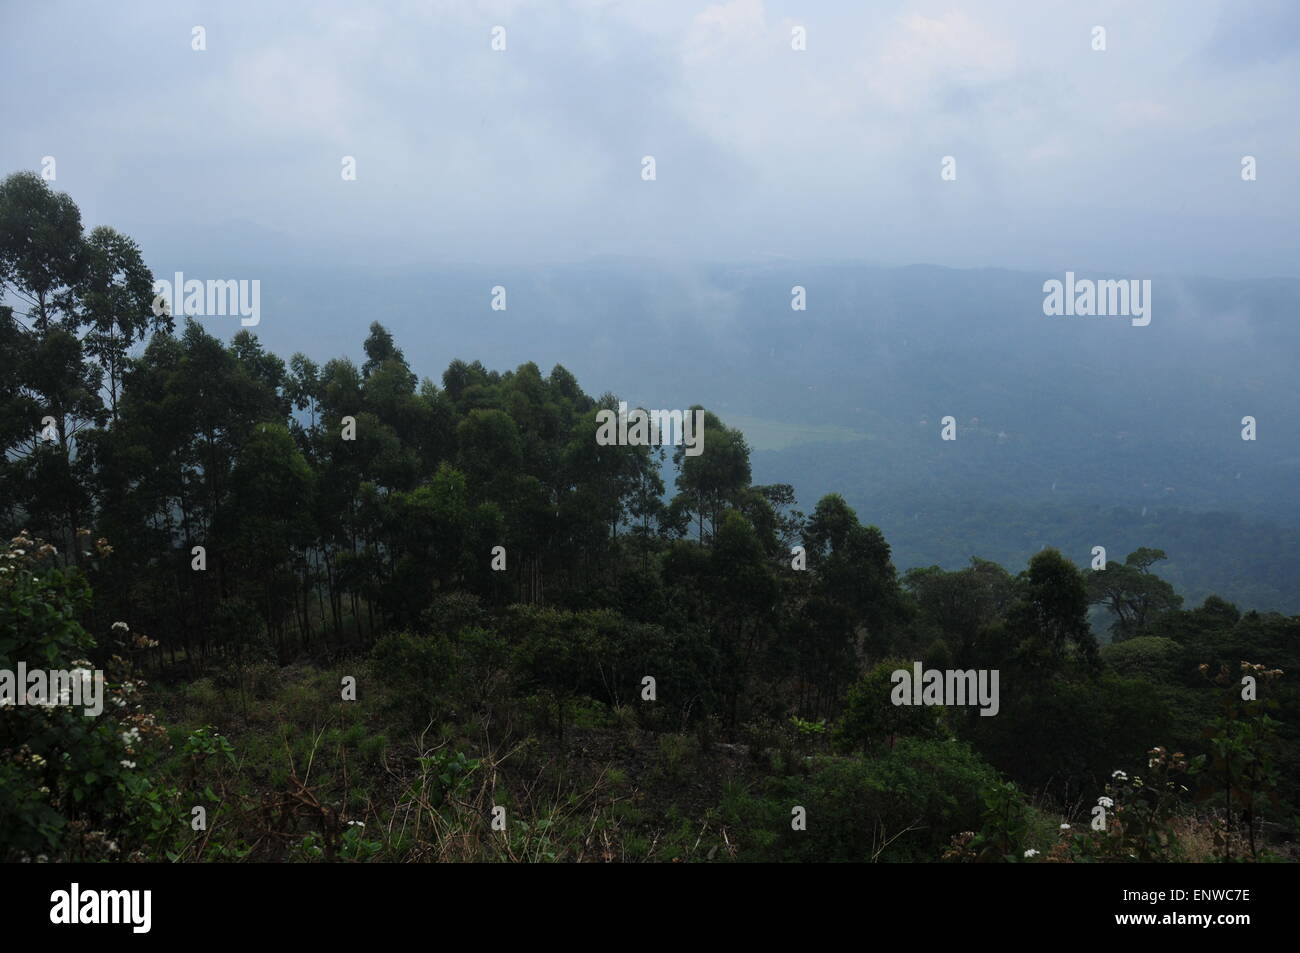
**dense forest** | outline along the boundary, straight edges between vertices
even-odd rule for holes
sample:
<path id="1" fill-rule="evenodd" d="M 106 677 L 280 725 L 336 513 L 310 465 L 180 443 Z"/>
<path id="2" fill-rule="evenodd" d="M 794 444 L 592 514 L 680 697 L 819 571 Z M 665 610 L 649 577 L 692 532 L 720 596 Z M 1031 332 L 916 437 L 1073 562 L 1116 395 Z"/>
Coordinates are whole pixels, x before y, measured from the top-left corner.
<path id="1" fill-rule="evenodd" d="M 497 370 L 453 359 L 437 381 L 418 375 L 381 321 L 370 321 L 358 361 L 273 355 L 245 328 L 225 341 L 210 324 L 159 313 L 139 247 L 107 226 L 85 231 L 77 205 L 34 174 L 14 173 L 0 185 L 0 441 L 0 532 L 0 668 L 104 669 L 110 698 L 101 716 L 41 705 L 0 707 L 0 860 L 1112 861 L 1294 859 L 1300 782 L 1297 736 L 1300 617 L 1256 612 L 1212 595 L 1192 608 L 1160 574 L 1163 539 L 1146 539 L 1097 569 L 1081 568 L 1046 541 L 1022 569 L 975 557 L 965 569 L 896 568 L 886 536 L 833 491 L 802 511 L 790 483 L 755 484 L 745 435 L 706 410 L 703 454 L 672 446 L 600 445 L 597 412 L 618 408 L 618 395 L 589 396 L 565 367 Z M 923 668 L 999 672 L 999 708 L 894 704 L 892 672 Z"/>
<path id="2" fill-rule="evenodd" d="M 822 262 L 677 263 L 609 257 L 563 265 L 374 267 L 280 264 L 274 269 L 275 313 L 256 328 L 264 346 L 285 355 L 301 350 L 320 363 L 338 354 L 358 354 L 358 314 L 380 317 L 415 368 L 439 371 L 453 355 L 473 355 L 498 368 L 561 364 L 596 394 L 609 389 L 646 408 L 700 403 L 746 434 L 756 483 L 789 483 L 803 502 L 836 492 L 886 534 L 898 568 L 934 565 L 960 570 L 973 554 L 1015 567 L 1049 544 L 1083 567 L 1098 543 L 1121 556 L 1156 539 L 1168 556 L 1160 573 L 1197 604 L 1212 594 L 1260 611 L 1300 612 L 1300 473 L 1293 448 L 1300 445 L 1300 405 L 1292 398 L 1300 332 L 1284 317 L 1300 309 L 1300 281 L 1162 277 L 1162 319 L 1137 333 L 1121 323 L 1052 323 L 1041 314 L 1041 274 L 1029 271 L 826 264 Z M 147 246 L 163 277 L 200 259 L 222 274 L 262 274 L 290 243 L 283 236 L 217 232 L 151 234 Z M 506 281 L 510 308 L 488 312 L 486 290 Z M 934 439 L 943 414 L 958 418 L 958 441 Z M 1249 412 L 1261 422 L 1258 441 L 1242 441 L 1240 419 Z M 808 311 L 791 311 L 790 290 L 796 284 L 809 289 Z"/>

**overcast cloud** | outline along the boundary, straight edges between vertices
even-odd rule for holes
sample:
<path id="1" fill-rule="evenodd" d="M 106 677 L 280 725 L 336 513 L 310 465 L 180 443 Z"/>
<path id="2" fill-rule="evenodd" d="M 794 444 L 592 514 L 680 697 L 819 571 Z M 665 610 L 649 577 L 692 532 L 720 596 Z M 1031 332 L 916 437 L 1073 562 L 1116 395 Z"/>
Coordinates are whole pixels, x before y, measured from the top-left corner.
<path id="1" fill-rule="evenodd" d="M 782 257 L 1147 274 L 1165 272 L 1233 277 L 1300 276 L 1297 97 L 1300 81 L 1300 4 L 1284 2 L 1019 3 L 695 2 L 425 3 L 7 3 L 0 7 L 0 174 L 57 159 L 56 187 L 74 196 L 88 225 L 108 223 L 140 240 L 151 263 L 162 259 L 168 243 L 237 245 L 326 263 L 543 262 L 603 254 L 724 259 Z M 1257 157 L 1258 181 L 1243 182 L 1239 171 L 1245 154 Z M 641 181 L 643 155 L 657 159 L 657 182 Z M 939 179 L 944 155 L 957 159 L 957 181 Z M 357 182 L 339 176 L 344 155 L 356 156 Z M 490 49 L 494 25 L 506 27 L 507 51 Z M 206 28 L 206 52 L 190 49 L 194 25 Z M 791 30 L 807 29 L 807 51 L 791 50 Z M 1106 52 L 1091 49 L 1094 25 L 1106 27 Z"/>

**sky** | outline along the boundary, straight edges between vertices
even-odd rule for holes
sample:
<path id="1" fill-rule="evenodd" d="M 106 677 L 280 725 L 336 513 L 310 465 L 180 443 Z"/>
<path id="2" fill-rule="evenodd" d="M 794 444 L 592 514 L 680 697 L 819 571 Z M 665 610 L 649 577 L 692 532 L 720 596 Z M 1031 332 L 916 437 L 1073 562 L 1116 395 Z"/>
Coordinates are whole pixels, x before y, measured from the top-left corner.
<path id="1" fill-rule="evenodd" d="M 600 256 L 718 261 L 805 260 L 1083 271 L 1248 278 L 1300 276 L 1300 110 L 1300 4 L 1272 0 L 1076 3 L 768 2 L 437 2 L 16 3 L 0 1 L 0 175 L 55 159 L 55 188 L 73 195 L 87 226 L 107 223 L 139 240 L 150 263 L 233 254 L 325 265 L 509 264 L 542 266 Z M 1242 180 L 1242 157 L 1254 156 L 1257 178 Z M 643 179 L 644 156 L 655 157 L 655 180 Z M 341 175 L 344 156 L 355 158 L 356 179 Z M 194 27 L 203 27 L 206 49 L 194 50 Z M 505 50 L 493 49 L 495 27 L 504 27 Z M 944 156 L 954 159 L 955 178 L 942 178 Z"/>

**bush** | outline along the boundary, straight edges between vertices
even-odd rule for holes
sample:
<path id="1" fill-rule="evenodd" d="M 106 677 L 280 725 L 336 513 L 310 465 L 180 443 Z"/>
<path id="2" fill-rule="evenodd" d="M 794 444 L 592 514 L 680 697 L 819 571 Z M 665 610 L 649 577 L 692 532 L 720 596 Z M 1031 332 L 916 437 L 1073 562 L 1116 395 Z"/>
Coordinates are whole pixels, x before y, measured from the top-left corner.
<path id="1" fill-rule="evenodd" d="M 834 734 L 836 745 L 843 751 L 873 751 L 889 745 L 896 737 L 938 738 L 945 734 L 942 708 L 926 706 L 894 705 L 891 699 L 893 688 L 892 673 L 900 669 L 911 670 L 911 663 L 891 658 L 879 663 L 863 675 L 850 689 L 842 719 Z"/>
<path id="2" fill-rule="evenodd" d="M 159 843 L 179 831 L 180 821 L 166 813 L 172 794 L 155 786 L 137 767 L 147 756 L 147 742 L 161 732 L 135 702 L 139 684 L 123 676 L 103 683 L 102 712 L 89 716 L 82 707 L 6 704 L 0 707 L 0 860 L 11 861 L 44 855 L 54 859 L 79 860 L 119 859 L 148 842 Z M 22 662 L 31 670 L 70 671 L 77 677 L 93 679 L 94 664 L 88 660 L 96 642 L 75 619 L 89 599 L 89 590 L 80 572 L 56 565 L 54 548 L 21 534 L 0 551 L 0 669 L 15 673 Z M 118 631 L 129 636 L 123 623 Z"/>
<path id="3" fill-rule="evenodd" d="M 961 741 L 903 738 L 876 758 L 838 757 L 814 758 L 809 776 L 772 778 L 758 798 L 733 792 L 724 806 L 730 822 L 741 834 L 740 859 L 763 861 L 839 862 L 935 860 L 955 833 L 979 828 L 984 792 L 998 783 L 997 774 Z M 792 830 L 792 807 L 806 808 L 807 830 Z"/>
<path id="4" fill-rule="evenodd" d="M 455 652 L 446 637 L 400 633 L 384 637 L 376 645 L 372 654 L 374 672 L 384 691 L 383 713 L 397 723 L 420 730 L 445 711 L 445 692 L 455 671 Z"/>

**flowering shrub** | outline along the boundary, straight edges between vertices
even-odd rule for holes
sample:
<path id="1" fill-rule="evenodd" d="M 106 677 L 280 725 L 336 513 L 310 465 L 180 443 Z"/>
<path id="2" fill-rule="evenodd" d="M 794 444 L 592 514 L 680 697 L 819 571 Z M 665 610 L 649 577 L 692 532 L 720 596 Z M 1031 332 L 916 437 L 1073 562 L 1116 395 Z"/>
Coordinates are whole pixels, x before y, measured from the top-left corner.
<path id="1" fill-rule="evenodd" d="M 944 861 L 978 862 L 1013 862 L 1032 859 L 1040 852 L 1032 848 L 1019 851 L 1026 837 L 1028 822 L 1026 806 L 1018 787 L 1009 782 L 998 782 L 987 786 L 982 793 L 983 808 L 980 832 L 967 831 L 955 837 L 943 855 Z"/>
<path id="2" fill-rule="evenodd" d="M 127 859 L 134 851 L 171 834 L 175 826 L 165 807 L 174 795 L 155 786 L 138 768 L 149 756 L 150 742 L 164 734 L 152 715 L 141 710 L 138 700 L 141 682 L 130 677 L 129 665 L 117 654 L 106 665 L 102 711 L 92 716 L 58 698 L 51 704 L 0 704 L 0 860 L 80 860 Z M 56 549 L 23 533 L 0 550 L 0 670 L 15 672 L 21 662 L 29 670 L 65 670 L 88 681 L 95 666 L 88 660 L 97 643 L 76 620 L 90 595 L 81 573 L 60 565 Z M 120 643 L 132 639 L 125 623 L 115 623 L 110 636 Z M 98 545 L 101 557 L 112 551 L 102 539 Z M 147 647 L 151 641 L 137 636 L 134 647 Z"/>
<path id="3" fill-rule="evenodd" d="M 1188 761 L 1181 752 L 1170 755 L 1162 747 L 1149 751 L 1148 777 L 1129 776 L 1122 770 L 1114 771 L 1091 813 L 1091 820 L 1081 825 L 1059 824 L 1057 841 L 1046 853 L 1024 844 L 1029 838 L 1028 811 L 1022 795 L 1012 783 L 995 784 L 984 792 L 985 810 L 979 832 L 968 831 L 953 838 L 942 859 L 960 862 L 1026 862 L 1039 858 L 1044 862 L 1167 861 L 1184 859 L 1175 831 L 1176 810 L 1189 790 L 1184 781 L 1198 769 L 1201 759 Z"/>
<path id="4" fill-rule="evenodd" d="M 1278 705 L 1270 689 L 1272 684 L 1284 674 L 1282 670 L 1242 660 L 1236 676 L 1224 666 L 1213 676 L 1205 663 L 1199 667 L 1203 677 L 1220 688 L 1220 714 L 1205 730 L 1211 754 L 1198 800 L 1212 802 L 1221 795 L 1228 824 L 1216 834 L 1217 848 L 1222 850 L 1226 861 L 1233 859 L 1231 825 L 1239 818 L 1246 833 L 1246 846 L 1253 860 L 1259 859 L 1260 853 L 1256 832 L 1261 811 L 1269 807 L 1278 808 L 1276 755 L 1279 723 L 1268 714 Z M 1251 691 L 1244 690 L 1247 679 L 1254 683 Z"/>
<path id="5" fill-rule="evenodd" d="M 1122 770 L 1114 771 L 1092 813 L 1093 817 L 1082 834 L 1062 827 L 1062 841 L 1054 852 L 1058 859 L 1112 861 L 1164 862 L 1185 860 L 1184 851 L 1177 836 L 1175 823 L 1180 809 L 1186 805 L 1189 779 L 1201 769 L 1204 758 L 1187 759 L 1182 752 L 1169 753 L 1163 746 L 1148 751 L 1148 769 L 1144 776 L 1130 776 Z"/>

